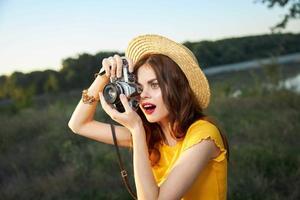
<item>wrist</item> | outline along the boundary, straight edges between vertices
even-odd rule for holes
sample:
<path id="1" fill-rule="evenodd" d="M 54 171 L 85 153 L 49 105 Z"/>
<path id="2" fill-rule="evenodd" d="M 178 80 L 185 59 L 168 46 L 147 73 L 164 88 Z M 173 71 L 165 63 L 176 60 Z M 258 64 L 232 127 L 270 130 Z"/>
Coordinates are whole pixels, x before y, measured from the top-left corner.
<path id="1" fill-rule="evenodd" d="M 91 85 L 88 89 L 91 93 L 96 95 L 97 94 L 98 96 L 99 92 L 102 92 L 104 87 L 109 83 L 109 78 L 104 75 L 105 76 L 97 76 L 93 83 Z"/>
<path id="2" fill-rule="evenodd" d="M 131 131 L 132 135 L 132 144 L 134 148 L 137 148 L 137 144 L 139 149 L 140 146 L 141 148 L 143 145 L 141 146 L 141 144 L 146 144 L 146 135 L 145 130 L 143 126 L 144 125 L 138 125 Z"/>
<path id="3" fill-rule="evenodd" d="M 100 75 L 100 73 L 96 73 L 94 74 L 95 80 L 96 81 L 98 81 L 103 82 L 107 84 L 110 80 L 109 76 L 108 78 L 104 73 L 104 75 Z"/>
<path id="4" fill-rule="evenodd" d="M 82 102 L 85 104 L 93 104 L 94 102 L 98 102 L 99 100 L 99 96 L 90 95 L 88 90 L 86 89 L 85 88 L 82 92 Z"/>
<path id="5" fill-rule="evenodd" d="M 136 134 L 134 133 L 140 134 L 143 130 L 144 132 L 144 128 L 142 120 L 138 120 L 135 124 L 131 131 L 134 136 Z"/>

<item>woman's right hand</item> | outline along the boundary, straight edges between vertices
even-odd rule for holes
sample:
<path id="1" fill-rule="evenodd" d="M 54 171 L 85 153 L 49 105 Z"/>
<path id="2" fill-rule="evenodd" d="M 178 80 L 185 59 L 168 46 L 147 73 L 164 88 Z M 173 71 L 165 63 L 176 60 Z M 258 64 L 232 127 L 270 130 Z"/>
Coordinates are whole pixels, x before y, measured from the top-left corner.
<path id="1" fill-rule="evenodd" d="M 131 59 L 124 57 L 120 57 L 120 56 L 116 54 L 112 57 L 104 58 L 102 61 L 102 67 L 103 67 L 105 71 L 105 75 L 109 78 L 112 77 L 112 78 L 116 77 L 118 78 L 122 77 L 122 58 L 124 58 L 127 60 L 129 67 L 129 72 L 132 73 L 133 71 L 133 63 Z"/>

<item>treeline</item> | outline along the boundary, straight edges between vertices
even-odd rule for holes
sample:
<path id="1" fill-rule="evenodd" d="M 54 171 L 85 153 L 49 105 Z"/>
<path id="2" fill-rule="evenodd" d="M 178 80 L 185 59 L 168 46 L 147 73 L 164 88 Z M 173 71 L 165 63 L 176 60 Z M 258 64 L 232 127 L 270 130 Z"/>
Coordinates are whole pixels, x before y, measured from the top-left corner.
<path id="1" fill-rule="evenodd" d="M 117 54 L 125 55 L 124 53 L 116 52 L 100 52 L 95 55 L 91 55 L 86 53 L 78 55 L 76 58 L 67 58 L 62 61 L 62 68 L 58 71 L 51 70 L 39 71 L 34 71 L 29 73 L 15 72 L 8 76 L 0 76 L 0 100 L 7 99 L 11 99 L 18 103 L 20 107 L 28 106 L 31 102 L 31 97 L 35 95 L 68 91 L 72 89 L 82 89 L 89 86 L 93 79 L 93 74 L 99 71 L 101 64 L 103 58 Z M 272 34 L 268 35 L 250 36 L 246 37 L 225 39 L 216 41 L 186 42 L 183 44 L 193 51 L 199 62 L 202 68 L 223 64 L 234 63 L 259 58 L 288 54 L 300 51 L 300 34 Z"/>
<path id="2" fill-rule="evenodd" d="M 298 52 L 300 51 L 300 34 L 269 34 L 271 35 L 247 36 L 249 37 L 232 38 L 215 41 L 187 42 L 184 43 L 195 55 L 199 62 L 202 68 L 205 68 L 213 66 L 234 63 L 260 58 L 263 58 L 288 54 Z"/>
<path id="3" fill-rule="evenodd" d="M 75 89 L 86 87 L 90 84 L 94 78 L 93 75 L 94 73 L 98 72 L 101 66 L 101 61 L 105 58 L 112 55 L 117 54 L 123 55 L 122 53 L 116 52 L 100 52 L 95 55 L 86 54 L 86 53 L 78 55 L 78 58 L 67 58 L 62 61 L 62 68 L 58 71 L 52 70 L 38 71 L 34 71 L 29 73 L 15 72 L 8 76 L 0 76 L 0 101 L 0 109 L 1 107 L 1 101 L 3 105 L 4 104 L 13 102 L 13 110 L 19 109 L 24 107 L 28 107 L 32 105 L 32 97 L 36 95 L 47 94 L 51 93 L 53 94 L 61 92 L 66 92 Z"/>

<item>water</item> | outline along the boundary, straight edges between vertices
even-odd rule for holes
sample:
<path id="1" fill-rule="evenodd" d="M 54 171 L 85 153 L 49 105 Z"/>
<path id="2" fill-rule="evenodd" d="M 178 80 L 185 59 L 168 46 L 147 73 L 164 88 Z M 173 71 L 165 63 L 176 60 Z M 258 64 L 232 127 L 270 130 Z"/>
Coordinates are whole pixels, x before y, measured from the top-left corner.
<path id="1" fill-rule="evenodd" d="M 234 71 L 246 70 L 250 69 L 261 68 L 261 66 L 275 62 L 277 63 L 275 64 L 285 64 L 289 63 L 298 62 L 300 61 L 300 53 L 294 53 L 292 54 L 279 56 L 274 58 L 270 58 L 258 59 L 256 60 L 243 62 L 239 63 L 222 65 L 208 68 L 203 70 L 206 75 L 213 75 L 222 73 L 226 73 Z"/>
<path id="2" fill-rule="evenodd" d="M 295 92 L 299 94 L 300 94 L 300 74 L 297 75 L 297 76 L 290 78 L 289 78 L 285 80 L 280 82 L 279 84 L 279 88 L 284 88 Z"/>

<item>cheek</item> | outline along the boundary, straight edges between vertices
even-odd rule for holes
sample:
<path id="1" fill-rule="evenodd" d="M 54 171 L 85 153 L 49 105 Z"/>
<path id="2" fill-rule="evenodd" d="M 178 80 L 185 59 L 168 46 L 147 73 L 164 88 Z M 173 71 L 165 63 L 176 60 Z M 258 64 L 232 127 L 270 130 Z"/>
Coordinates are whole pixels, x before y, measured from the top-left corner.
<path id="1" fill-rule="evenodd" d="M 167 109 L 163 100 L 162 94 L 160 90 L 159 92 L 157 92 L 152 96 L 155 98 L 157 105 L 158 103 L 160 107 L 166 109 Z"/>
<path id="2" fill-rule="evenodd" d="M 160 89 L 156 90 L 158 91 L 153 92 L 152 97 L 156 99 L 155 100 L 159 102 L 159 103 L 163 102 L 162 94 Z"/>

